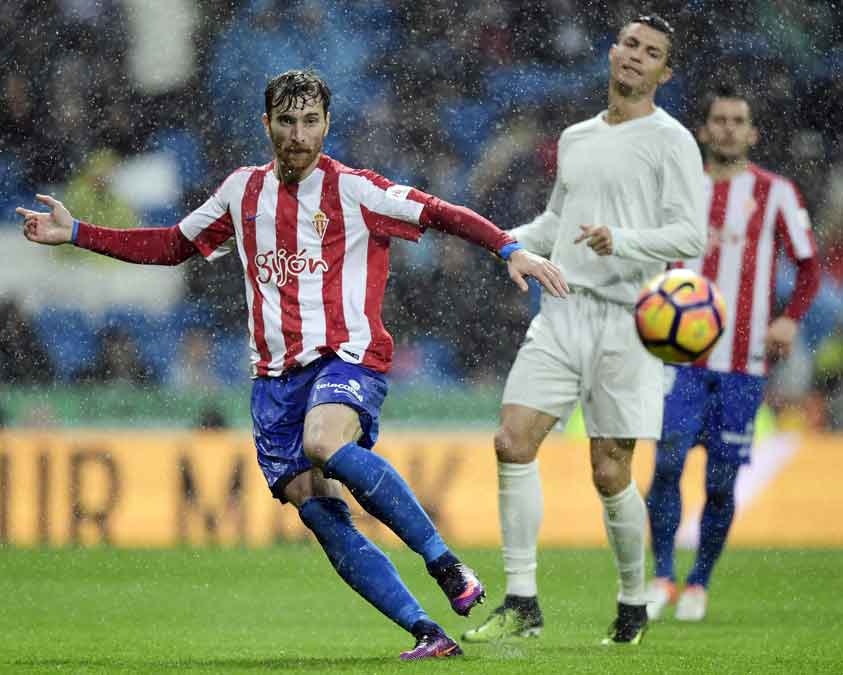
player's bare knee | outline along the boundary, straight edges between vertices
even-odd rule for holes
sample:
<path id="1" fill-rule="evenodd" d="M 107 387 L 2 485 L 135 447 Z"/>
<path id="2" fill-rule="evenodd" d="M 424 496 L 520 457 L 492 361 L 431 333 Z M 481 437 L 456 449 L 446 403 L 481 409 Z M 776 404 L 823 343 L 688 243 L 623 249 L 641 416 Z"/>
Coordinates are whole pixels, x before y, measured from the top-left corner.
<path id="1" fill-rule="evenodd" d="M 598 492 L 603 496 L 611 496 L 618 493 L 625 487 L 625 483 L 629 482 L 622 465 L 608 457 L 605 457 L 592 464 L 592 477 L 593 483 Z"/>
<path id="2" fill-rule="evenodd" d="M 322 467 L 330 458 L 343 444 L 328 435 L 318 434 L 306 435 L 303 442 L 303 450 L 304 454 L 311 463 L 318 467 Z"/>
<path id="3" fill-rule="evenodd" d="M 314 496 L 313 471 L 309 471 L 300 474 L 291 480 L 284 488 L 284 498 L 298 509 L 307 499 Z"/>
<path id="4" fill-rule="evenodd" d="M 536 455 L 536 448 L 532 447 L 527 433 L 519 432 L 509 425 L 503 425 L 496 433 L 494 439 L 494 445 L 496 454 L 498 461 L 506 463 L 526 464 L 534 460 Z"/>

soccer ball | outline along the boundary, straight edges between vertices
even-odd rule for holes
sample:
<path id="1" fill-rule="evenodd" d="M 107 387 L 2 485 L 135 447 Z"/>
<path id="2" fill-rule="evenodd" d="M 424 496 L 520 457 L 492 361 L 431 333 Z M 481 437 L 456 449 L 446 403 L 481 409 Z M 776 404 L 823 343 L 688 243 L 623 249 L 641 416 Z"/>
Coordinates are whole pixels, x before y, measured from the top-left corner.
<path id="1" fill-rule="evenodd" d="M 635 317 L 637 332 L 645 348 L 653 355 L 668 363 L 684 363 L 696 361 L 705 357 L 711 350 L 724 331 L 726 316 L 726 306 L 722 296 L 715 284 L 689 269 L 674 269 L 661 274 L 649 282 L 641 291 L 635 307 Z"/>

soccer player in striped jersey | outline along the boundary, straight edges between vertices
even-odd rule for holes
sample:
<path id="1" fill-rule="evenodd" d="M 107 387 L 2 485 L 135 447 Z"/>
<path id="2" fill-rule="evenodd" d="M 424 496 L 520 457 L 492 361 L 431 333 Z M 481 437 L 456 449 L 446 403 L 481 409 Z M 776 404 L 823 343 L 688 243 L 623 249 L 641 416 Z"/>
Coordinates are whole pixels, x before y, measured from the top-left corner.
<path id="1" fill-rule="evenodd" d="M 511 237 L 474 212 L 408 187 L 397 185 L 371 171 L 352 169 L 321 153 L 330 123 L 330 89 L 314 72 L 292 70 L 273 78 L 266 87 L 263 123 L 275 157 L 269 164 L 236 169 L 206 202 L 173 227 L 117 230 L 76 221 L 62 204 L 46 194 L 36 197 L 51 210 L 45 213 L 19 208 L 25 236 L 31 241 L 53 245 L 67 243 L 133 263 L 175 265 L 198 253 L 212 261 L 237 248 L 243 267 L 251 338 L 252 412 L 257 458 L 273 497 L 295 505 L 303 522 L 314 534 L 342 579 L 369 602 L 416 638 L 415 648 L 401 654 L 403 660 L 460 655 L 460 647 L 428 616 L 403 583 L 389 559 L 354 526 L 339 487 L 344 484 L 365 510 L 392 529 L 425 563 L 458 614 L 467 615 L 486 595 L 481 582 L 449 549 L 409 487 L 389 463 L 371 451 L 378 437 L 380 409 L 388 388 L 384 375 L 390 366 L 394 344 L 380 317 L 387 276 L 390 238 L 417 240 L 429 226 L 488 248 L 506 261 L 511 279 L 526 292 L 525 276 L 535 277 L 555 297 L 568 290 L 556 265 L 523 249 Z"/>
<path id="2" fill-rule="evenodd" d="M 705 246 L 702 157 L 692 134 L 653 101 L 657 88 L 670 79 L 673 29 L 663 18 L 649 14 L 624 25 L 609 53 L 608 109 L 563 131 L 559 140 L 556 178 L 547 209 L 532 221 L 509 232 L 530 251 L 551 255 L 563 270 L 573 293 L 564 301 L 543 293 L 541 311 L 533 320 L 509 374 L 503 396 L 500 428 L 495 436 L 506 592 L 503 602 L 484 623 L 463 635 L 467 642 L 492 642 L 508 637 L 537 635 L 544 626 L 536 592 L 537 539 L 544 508 L 537 456 L 542 441 L 558 422 L 564 425 L 581 402 L 590 441 L 591 478 L 603 505 L 603 518 L 619 577 L 616 618 L 603 645 L 639 644 L 647 627 L 645 576 L 646 507 L 630 472 L 637 438 L 658 438 L 661 431 L 663 363 L 645 351 L 635 333 L 633 308 L 642 284 L 663 270 L 667 262 L 700 256 Z"/>
<path id="3" fill-rule="evenodd" d="M 670 603 L 677 602 L 675 618 L 686 621 L 702 621 L 707 609 L 707 589 L 713 568 L 723 549 L 735 510 L 735 483 L 740 467 L 750 461 L 755 417 L 763 399 L 769 356 L 782 359 L 790 353 L 800 319 L 805 315 L 819 286 L 819 267 L 810 221 L 797 187 L 789 180 L 759 167 L 748 160 L 749 151 L 759 138 L 748 99 L 725 87 L 708 99 L 698 137 L 705 148 L 706 164 L 705 184 L 709 232 L 708 247 L 703 257 L 685 264 L 715 282 L 723 294 L 729 311 L 724 334 L 707 359 L 687 367 L 666 367 L 667 385 L 662 436 L 657 446 L 654 478 L 647 499 L 656 569 L 648 590 L 648 615 L 659 618 Z M 706 494 L 695 564 L 687 577 L 684 590 L 678 595 L 674 566 L 674 544 L 681 513 L 680 480 L 688 450 L 699 444 L 707 450 Z M 773 317 L 777 257 L 782 251 L 796 263 L 798 271 L 795 289 L 785 309 Z"/>

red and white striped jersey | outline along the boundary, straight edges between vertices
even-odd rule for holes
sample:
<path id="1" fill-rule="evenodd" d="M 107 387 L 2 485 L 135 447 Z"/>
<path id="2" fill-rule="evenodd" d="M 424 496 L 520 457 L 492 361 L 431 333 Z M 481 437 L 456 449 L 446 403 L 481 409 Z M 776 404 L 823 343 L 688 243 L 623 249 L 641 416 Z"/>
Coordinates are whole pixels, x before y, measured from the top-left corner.
<path id="1" fill-rule="evenodd" d="M 728 180 L 715 182 L 707 175 L 705 186 L 709 217 L 709 241 L 704 257 L 684 264 L 717 283 L 727 304 L 728 318 L 724 333 L 707 360 L 697 364 L 718 371 L 765 375 L 767 371 L 764 341 L 770 321 L 774 302 L 777 256 L 782 248 L 794 261 L 810 258 L 817 254 L 809 217 L 800 194 L 792 182 L 750 163 L 747 170 Z"/>
<path id="2" fill-rule="evenodd" d="M 209 261 L 238 248 L 244 271 L 249 320 L 252 376 L 278 375 L 288 368 L 306 365 L 331 350 L 344 360 L 384 372 L 390 368 L 394 342 L 382 323 L 381 310 L 388 274 L 388 251 L 391 236 L 417 241 L 425 228 L 418 221 L 430 196 L 408 187 L 396 185 L 371 171 L 351 169 L 323 154 L 315 170 L 298 184 L 285 185 L 276 178 L 272 164 L 238 169 L 225 180 L 213 196 L 179 223 L 181 231 Z"/>

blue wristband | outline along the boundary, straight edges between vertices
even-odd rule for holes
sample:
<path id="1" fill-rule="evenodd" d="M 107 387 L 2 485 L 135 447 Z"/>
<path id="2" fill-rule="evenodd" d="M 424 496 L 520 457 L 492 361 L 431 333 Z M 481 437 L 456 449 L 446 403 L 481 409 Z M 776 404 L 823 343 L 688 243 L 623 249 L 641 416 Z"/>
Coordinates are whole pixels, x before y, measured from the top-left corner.
<path id="1" fill-rule="evenodd" d="M 72 232 L 71 243 L 76 244 L 78 236 L 78 230 L 80 221 L 77 219 L 73 220 Z"/>
<path id="2" fill-rule="evenodd" d="M 510 258 L 513 252 L 524 249 L 520 243 L 516 242 L 512 242 L 503 246 L 498 252 L 498 254 L 503 260 L 508 261 Z"/>

